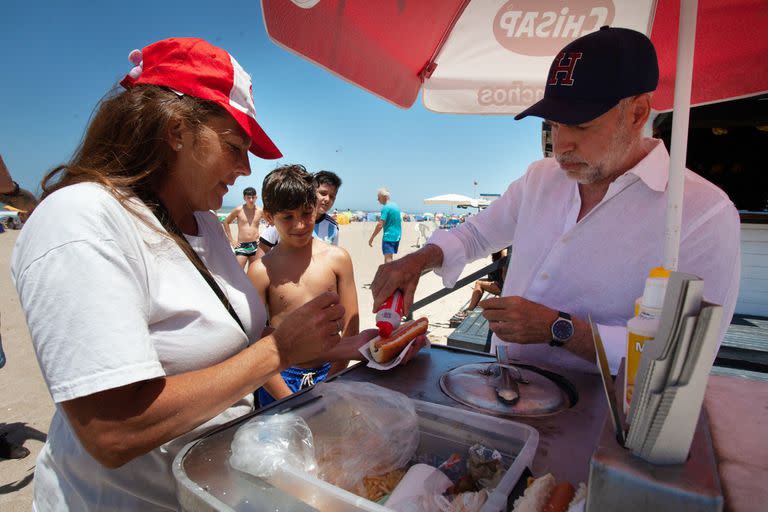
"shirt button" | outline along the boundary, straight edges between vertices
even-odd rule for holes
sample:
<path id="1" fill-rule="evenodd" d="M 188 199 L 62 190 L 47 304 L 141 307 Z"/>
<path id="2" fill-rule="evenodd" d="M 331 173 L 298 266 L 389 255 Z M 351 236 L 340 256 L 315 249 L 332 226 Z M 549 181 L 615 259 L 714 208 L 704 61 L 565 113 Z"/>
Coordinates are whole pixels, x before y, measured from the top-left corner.
<path id="1" fill-rule="evenodd" d="M 570 238 L 566 236 L 562 237 L 561 241 L 562 243 L 566 243 L 569 242 Z"/>
<path id="2" fill-rule="evenodd" d="M 540 278 L 543 280 L 545 280 L 549 278 L 549 277 L 548 273 L 544 272 L 540 274 Z"/>

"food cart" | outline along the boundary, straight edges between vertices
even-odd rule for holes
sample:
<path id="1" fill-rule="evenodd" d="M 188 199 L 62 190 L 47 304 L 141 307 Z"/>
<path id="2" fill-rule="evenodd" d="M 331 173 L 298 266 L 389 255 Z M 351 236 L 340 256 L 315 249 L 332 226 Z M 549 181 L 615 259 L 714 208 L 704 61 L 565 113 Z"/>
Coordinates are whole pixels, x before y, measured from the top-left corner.
<path id="1" fill-rule="evenodd" d="M 576 483 L 587 481 L 590 461 L 606 417 L 606 409 L 599 376 L 551 369 L 537 368 L 532 370 L 555 378 L 568 397 L 564 407 L 555 413 L 532 416 L 514 416 L 515 421 L 533 427 L 538 433 L 538 445 L 530 468 L 535 475 L 551 472 L 556 478 Z M 295 503 L 292 496 L 255 479 L 247 478 L 229 466 L 229 448 L 235 431 L 251 417 L 247 416 L 187 445 L 179 454 L 174 463 L 174 471 L 179 487 L 180 502 L 186 510 L 264 510 L 254 503 L 268 496 L 276 503 Z M 400 392 L 413 399 L 469 412 L 478 410 L 458 402 L 446 394 L 440 387 L 441 377 L 451 370 L 472 363 L 492 364 L 496 359 L 488 354 L 444 346 L 435 346 L 423 351 L 405 366 L 388 371 L 368 369 L 363 361 L 336 377 L 339 381 L 369 382 Z M 254 414 L 263 414 L 300 405 L 306 393 L 299 393 Z M 295 510 L 314 510 L 311 508 L 298 508 Z"/>
<path id="2" fill-rule="evenodd" d="M 510 510 L 515 498 L 523 492 L 527 474 L 540 476 L 550 472 L 557 480 L 598 486 L 610 482 L 610 478 L 590 478 L 590 470 L 599 465 L 608 473 L 615 470 L 624 487 L 610 483 L 602 492 L 615 498 L 621 493 L 651 503 L 647 496 L 663 496 L 665 505 L 656 510 L 722 510 L 724 500 L 716 460 L 726 454 L 732 463 L 737 462 L 738 445 L 751 444 L 748 438 L 735 442 L 723 425 L 729 421 L 729 411 L 718 406 L 721 401 L 737 398 L 732 378 L 713 378 L 708 392 L 709 412 L 717 429 L 710 433 L 710 422 L 706 413 L 702 414 L 688 464 L 672 466 L 654 466 L 631 455 L 617 443 L 607 418 L 608 411 L 599 375 L 562 370 L 537 368 L 532 370 L 553 377 L 568 396 L 567 405 L 554 413 L 531 416 L 514 416 L 514 422 L 532 427 L 538 432 L 538 444 L 530 462 L 530 472 L 520 473 L 520 480 L 508 493 L 506 506 L 499 510 Z M 230 448 L 235 431 L 255 416 L 300 409 L 322 393 L 321 384 L 221 427 L 191 442 L 183 448 L 174 461 L 173 470 L 177 482 L 180 504 L 184 510 L 298 510 L 340 510 L 336 508 L 315 508 L 308 503 L 317 503 L 317 496 L 303 496 L 295 489 L 289 492 L 234 469 L 229 464 Z M 455 401 L 440 386 L 443 376 L 455 368 L 473 364 L 493 364 L 496 359 L 489 354 L 446 346 L 434 346 L 423 351 L 408 364 L 390 371 L 372 370 L 361 362 L 334 378 L 344 382 L 369 382 L 400 392 L 417 401 L 449 407 L 453 410 L 471 412 L 478 409 Z M 758 495 L 759 483 L 742 483 L 737 487 L 726 488 L 726 494 L 737 499 Z M 739 410 L 744 420 L 759 423 L 768 421 L 768 413 L 759 410 L 750 412 L 743 408 Z M 460 422 L 449 422 L 450 428 L 462 429 Z M 508 430 L 510 439 L 519 435 L 519 430 Z M 768 389 L 768 383 L 754 392 Z M 741 467 L 746 467 L 742 451 Z M 768 461 L 761 461 L 763 472 Z M 640 500 L 639 510 L 646 509 Z M 369 510 L 363 507 L 349 510 Z M 371 510 L 391 510 L 382 507 Z"/>

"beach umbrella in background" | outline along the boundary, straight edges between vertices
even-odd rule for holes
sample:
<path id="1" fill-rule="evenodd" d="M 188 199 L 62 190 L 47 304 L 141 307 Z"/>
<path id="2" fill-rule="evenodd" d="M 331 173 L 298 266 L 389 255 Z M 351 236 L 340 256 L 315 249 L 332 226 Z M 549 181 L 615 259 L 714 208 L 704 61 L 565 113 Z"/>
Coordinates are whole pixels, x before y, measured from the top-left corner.
<path id="1" fill-rule="evenodd" d="M 691 102 L 695 105 L 754 95 L 768 91 L 768 67 L 764 63 L 768 48 L 768 38 L 763 35 L 768 22 L 768 1 L 759 0 L 376 0 L 262 0 L 265 24 L 272 41 L 401 107 L 410 108 L 421 89 L 424 107 L 439 112 L 487 114 L 517 114 L 542 97 L 545 77 L 554 54 L 569 42 L 604 25 L 632 28 L 650 35 L 659 54 L 660 82 L 652 104 L 657 111 L 670 110 L 674 104 L 665 267 L 676 270 L 688 117 Z"/>
<path id="2" fill-rule="evenodd" d="M 432 213 L 430 212 L 426 212 L 422 214 L 422 218 L 423 217 L 426 219 L 431 219 L 435 217 L 436 216 Z"/>
<path id="3" fill-rule="evenodd" d="M 473 199 L 467 196 L 459 194 L 445 194 L 424 199 L 424 204 L 431 205 L 438 205 L 457 206 L 463 204 L 467 204 L 472 203 Z"/>
<path id="4" fill-rule="evenodd" d="M 486 199 L 473 199 L 467 203 L 458 204 L 457 207 L 460 208 L 475 208 L 479 211 L 481 209 L 485 208 L 490 205 L 490 201 Z"/>

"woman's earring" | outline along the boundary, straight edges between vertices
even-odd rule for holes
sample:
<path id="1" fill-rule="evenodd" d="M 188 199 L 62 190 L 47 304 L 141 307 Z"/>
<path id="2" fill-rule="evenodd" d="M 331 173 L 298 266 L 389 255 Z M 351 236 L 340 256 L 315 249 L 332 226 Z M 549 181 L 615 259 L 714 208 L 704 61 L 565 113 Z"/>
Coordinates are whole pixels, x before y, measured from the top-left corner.
<path id="1" fill-rule="evenodd" d="M 181 143 L 178 143 L 176 146 L 176 151 L 180 151 L 182 148 L 183 147 Z"/>

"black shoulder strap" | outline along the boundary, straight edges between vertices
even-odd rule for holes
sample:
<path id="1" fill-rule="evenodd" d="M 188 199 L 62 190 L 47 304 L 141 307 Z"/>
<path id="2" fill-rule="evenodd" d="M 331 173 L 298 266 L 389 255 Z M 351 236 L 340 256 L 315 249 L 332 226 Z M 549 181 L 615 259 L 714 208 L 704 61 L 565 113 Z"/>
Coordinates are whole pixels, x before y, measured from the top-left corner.
<path id="1" fill-rule="evenodd" d="M 156 200 L 154 205 L 149 207 L 163 226 L 168 232 L 177 236 L 180 244 L 184 244 L 183 251 L 192 261 L 195 267 L 217 296 L 232 317 L 247 336 L 247 332 L 232 305 L 199 256 L 191 246 L 186 238 L 170 215 L 170 214 L 161 201 Z"/>

